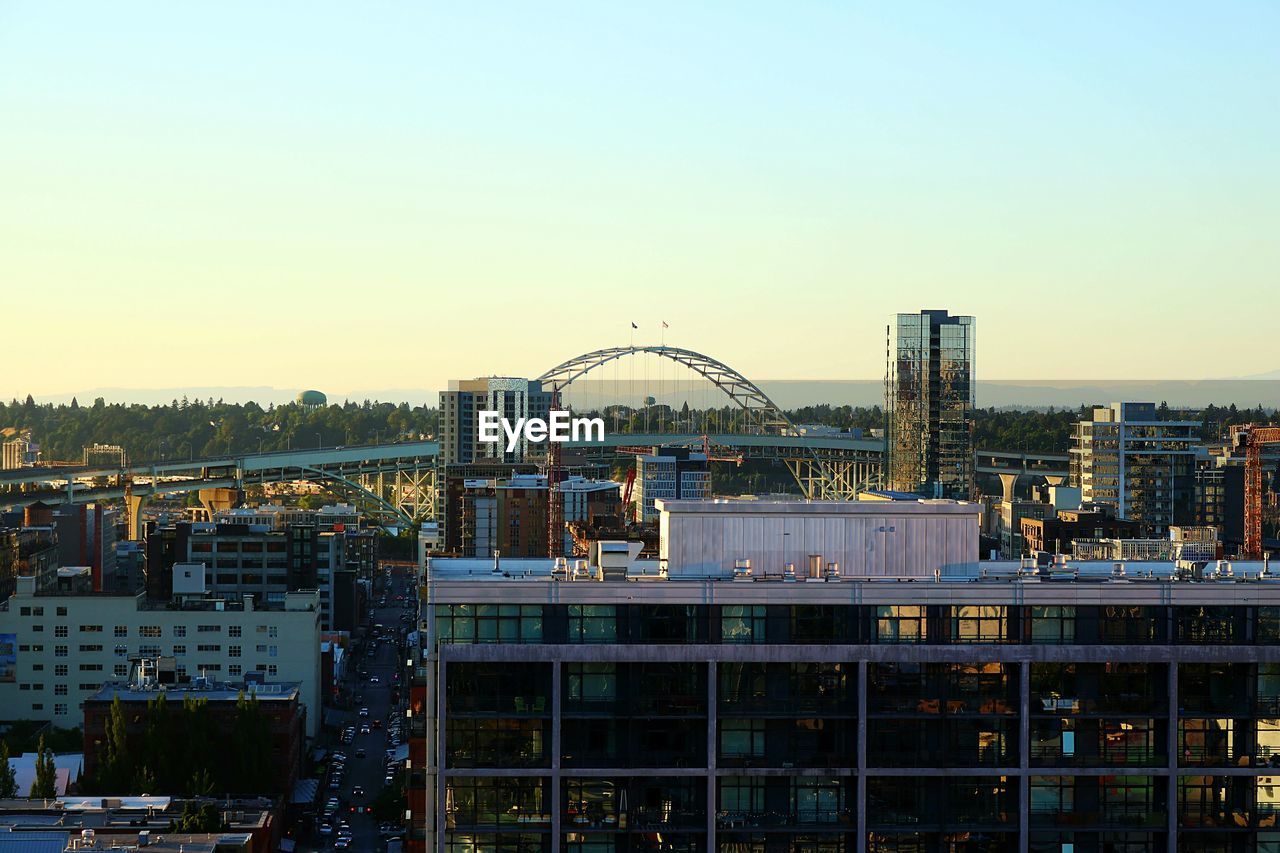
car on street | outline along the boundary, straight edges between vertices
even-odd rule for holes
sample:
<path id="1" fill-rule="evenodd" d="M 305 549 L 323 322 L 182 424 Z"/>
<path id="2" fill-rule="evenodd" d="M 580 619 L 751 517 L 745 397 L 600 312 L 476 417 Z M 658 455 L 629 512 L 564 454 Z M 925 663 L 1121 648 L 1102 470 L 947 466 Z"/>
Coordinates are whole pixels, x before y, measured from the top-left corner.
<path id="1" fill-rule="evenodd" d="M 366 752 L 362 747 L 355 752 L 356 758 L 362 759 L 366 756 Z"/>
<path id="2" fill-rule="evenodd" d="M 366 707 L 361 707 L 358 712 L 358 716 L 363 718 L 369 716 L 369 709 Z"/>
<path id="3" fill-rule="evenodd" d="M 365 793 L 365 789 L 361 786 L 358 785 L 353 787 L 352 792 L 352 797 L 363 797 Z"/>

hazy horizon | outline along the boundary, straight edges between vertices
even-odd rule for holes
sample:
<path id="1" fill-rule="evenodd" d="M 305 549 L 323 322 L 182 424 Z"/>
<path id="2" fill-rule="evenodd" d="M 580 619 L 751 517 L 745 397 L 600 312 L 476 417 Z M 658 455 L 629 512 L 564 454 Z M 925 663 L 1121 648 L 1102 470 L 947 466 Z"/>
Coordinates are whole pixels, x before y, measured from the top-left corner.
<path id="1" fill-rule="evenodd" d="M 979 408 L 1024 408 L 1069 407 L 1124 401 L 1166 402 L 1173 407 L 1203 407 L 1209 404 L 1275 409 L 1280 403 L 1280 379 L 1248 379 L 1213 380 L 978 380 L 975 388 Z M 176 399 L 222 400 L 227 403 L 256 403 L 263 406 L 292 402 L 301 388 L 280 388 L 261 386 L 208 386 L 160 389 L 95 388 L 52 395 L 33 395 L 38 403 L 66 404 L 74 397 L 80 405 L 87 405 L 100 395 L 107 403 L 162 405 Z M 883 379 L 832 379 L 828 380 L 753 380 L 776 404 L 785 409 L 821 404 L 866 406 L 883 404 Z M 353 389 L 342 391 L 322 388 L 330 403 L 374 401 L 436 406 L 438 390 L 426 388 L 406 389 Z M 683 397 L 678 389 L 669 388 L 666 394 L 651 387 L 647 390 L 660 401 L 678 406 Z M 626 394 L 609 393 L 607 383 L 598 382 L 599 392 L 626 403 Z M 594 384 L 589 380 L 579 380 L 579 387 Z M 717 400 L 716 394 L 708 394 L 704 400 Z M 4 399 L 25 399 L 26 394 Z M 645 392 L 637 390 L 632 395 L 638 397 Z"/>

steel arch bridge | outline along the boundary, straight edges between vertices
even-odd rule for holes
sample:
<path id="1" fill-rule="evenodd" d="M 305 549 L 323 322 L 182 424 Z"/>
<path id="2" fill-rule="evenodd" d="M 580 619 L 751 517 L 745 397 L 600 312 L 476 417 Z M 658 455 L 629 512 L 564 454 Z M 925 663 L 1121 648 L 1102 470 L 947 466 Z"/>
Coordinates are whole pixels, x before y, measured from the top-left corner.
<path id="1" fill-rule="evenodd" d="M 747 415 L 748 435 L 798 436 L 798 432 L 788 417 L 755 383 L 721 361 L 695 351 L 663 345 L 634 345 L 602 349 L 584 354 L 559 364 L 537 378 L 558 393 L 586 374 L 610 362 L 632 355 L 651 354 L 666 358 L 689 369 L 711 382 Z M 814 500 L 854 500 L 860 490 L 872 484 L 857 475 L 865 470 L 863 466 L 839 455 L 819 454 L 804 441 L 786 445 L 779 443 L 778 455 L 787 465 L 805 497 Z"/>

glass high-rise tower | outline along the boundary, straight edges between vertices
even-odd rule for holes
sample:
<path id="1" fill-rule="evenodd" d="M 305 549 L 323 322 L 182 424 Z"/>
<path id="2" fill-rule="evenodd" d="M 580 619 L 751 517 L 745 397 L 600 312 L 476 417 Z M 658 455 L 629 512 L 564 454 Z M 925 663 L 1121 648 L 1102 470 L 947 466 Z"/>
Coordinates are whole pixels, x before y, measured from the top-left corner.
<path id="1" fill-rule="evenodd" d="M 886 379 L 887 439 L 890 488 L 931 497 L 969 499 L 974 487 L 972 423 L 974 404 L 974 383 L 975 325 L 973 316 L 953 316 L 944 310 L 925 310 L 915 314 L 899 314 L 890 330 Z"/>

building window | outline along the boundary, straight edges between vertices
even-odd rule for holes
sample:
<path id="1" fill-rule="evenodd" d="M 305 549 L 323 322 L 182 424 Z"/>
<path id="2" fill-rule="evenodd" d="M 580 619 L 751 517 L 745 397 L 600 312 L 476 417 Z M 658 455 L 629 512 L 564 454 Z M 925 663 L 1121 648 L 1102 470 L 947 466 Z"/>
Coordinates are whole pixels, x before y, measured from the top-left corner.
<path id="1" fill-rule="evenodd" d="M 185 656 L 187 652 L 187 649 L 185 645 L 173 645 L 173 654 L 175 657 L 180 656 Z"/>
<path id="2" fill-rule="evenodd" d="M 228 656 L 232 658 L 238 658 L 242 656 L 242 646 L 228 646 Z"/>
<path id="3" fill-rule="evenodd" d="M 729 776 L 721 778 L 719 794 L 719 808 L 723 819 L 733 820 L 757 817 L 764 812 L 765 778 L 756 776 L 748 777 Z"/>
<path id="4" fill-rule="evenodd" d="M 197 651 L 201 653 L 221 653 L 222 645 L 201 644 L 197 646 Z"/>
<path id="5" fill-rule="evenodd" d="M 615 605 L 568 605 L 568 643 L 614 643 L 617 639 L 617 613 Z"/>
<path id="6" fill-rule="evenodd" d="M 276 638 L 278 635 L 278 626 L 272 626 L 268 627 L 268 634 L 269 638 Z"/>
<path id="7" fill-rule="evenodd" d="M 139 636 L 143 638 L 160 638 L 162 633 L 161 627 L 156 625 L 149 626 L 139 626 Z"/>
<path id="8" fill-rule="evenodd" d="M 56 677 L 62 677 L 68 675 L 68 665 L 64 664 L 55 665 L 54 673 Z"/>
<path id="9" fill-rule="evenodd" d="M 128 635 L 128 626 L 116 625 L 114 628 L 114 636 L 117 638 L 126 638 Z"/>
<path id="10" fill-rule="evenodd" d="M 439 643 L 537 643 L 542 641 L 542 607 L 538 605 L 474 605 L 459 604 L 437 606 L 436 624 Z"/>
<path id="11" fill-rule="evenodd" d="M 877 605 L 876 640 L 880 643 L 924 643 L 927 636 L 926 607 L 919 605 Z"/>
<path id="12" fill-rule="evenodd" d="M 720 758 L 736 762 L 749 762 L 763 757 L 765 750 L 765 720 L 753 719 L 721 719 L 720 724 Z"/>
<path id="13" fill-rule="evenodd" d="M 954 605 L 950 608 L 952 642 L 961 643 L 986 643 L 1003 642 L 1007 636 L 1006 629 L 1007 621 L 1006 616 L 1007 608 L 1003 606 L 988 606 Z"/>
<path id="14" fill-rule="evenodd" d="M 268 676 L 276 676 L 278 673 L 277 665 L 272 664 L 268 666 Z"/>
<path id="15" fill-rule="evenodd" d="M 56 609 L 56 616 L 67 616 L 67 608 L 64 606 L 58 606 Z"/>
<path id="16" fill-rule="evenodd" d="M 55 638 L 67 638 L 69 631 L 68 626 L 62 625 L 57 625 L 54 630 Z"/>
<path id="17" fill-rule="evenodd" d="M 1148 643 L 1160 641 L 1167 634 L 1163 629 L 1165 609 L 1161 607 L 1152 607 L 1137 605 L 1112 605 L 1100 607 L 1098 627 L 1099 639 L 1102 643 Z"/>
<path id="18" fill-rule="evenodd" d="M 749 644 L 766 642 L 766 607 L 762 605 L 724 605 L 721 609 L 721 639 L 723 643 L 740 643 Z"/>
<path id="19" fill-rule="evenodd" d="M 68 692 L 67 684 L 55 684 L 54 688 L 54 692 L 55 696 L 66 696 Z"/>
<path id="20" fill-rule="evenodd" d="M 1028 627 L 1027 636 L 1032 644 L 1070 644 L 1075 642 L 1075 630 L 1076 610 L 1075 606 L 1031 606 L 1027 608 L 1028 616 Z"/>
<path id="21" fill-rule="evenodd" d="M 1243 615 L 1242 609 L 1231 606 L 1180 606 L 1174 608 L 1177 642 L 1189 644 L 1231 644 L 1241 642 L 1243 633 L 1241 621 L 1238 617 Z"/>
<path id="22" fill-rule="evenodd" d="M 54 705 L 54 714 L 57 716 L 65 716 L 67 713 L 68 704 L 58 703 Z"/>
<path id="23" fill-rule="evenodd" d="M 113 677 L 123 678 L 128 677 L 129 672 L 129 668 L 128 664 L 115 664 L 113 670 Z"/>
<path id="24" fill-rule="evenodd" d="M 242 634 L 242 630 L 241 626 L 235 625 L 228 627 L 228 633 L 229 637 L 234 638 L 239 638 Z"/>
<path id="25" fill-rule="evenodd" d="M 104 647 L 100 644 L 81 644 L 78 650 L 82 653 L 101 653 Z"/>
<path id="26" fill-rule="evenodd" d="M 198 633 L 221 633 L 221 625 L 199 625 L 197 628 Z"/>
<path id="27" fill-rule="evenodd" d="M 103 625 L 81 625 L 79 629 L 81 633 L 103 633 Z"/>
<path id="28" fill-rule="evenodd" d="M 228 666 L 228 675 L 233 677 L 242 675 L 242 669 L 241 665 L 233 664 Z"/>
<path id="29" fill-rule="evenodd" d="M 577 707 L 613 703 L 617 697 L 617 669 L 615 663 L 572 663 L 565 665 L 566 697 L 568 704 Z"/>
<path id="30" fill-rule="evenodd" d="M 122 645 L 116 645 L 114 648 L 114 654 L 117 656 L 125 656 L 128 654 L 128 650 L 126 646 Z"/>
<path id="31" fill-rule="evenodd" d="M 176 625 L 172 627 L 173 638 L 186 638 L 186 626 L 182 625 Z"/>
<path id="32" fill-rule="evenodd" d="M 68 657 L 68 647 L 64 645 L 55 646 L 55 657 Z"/>

